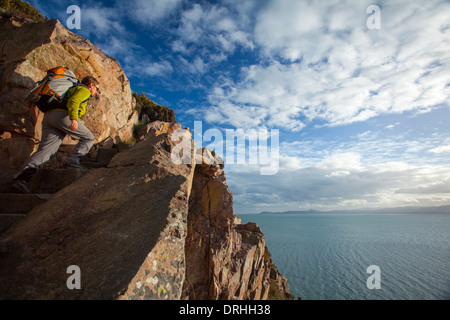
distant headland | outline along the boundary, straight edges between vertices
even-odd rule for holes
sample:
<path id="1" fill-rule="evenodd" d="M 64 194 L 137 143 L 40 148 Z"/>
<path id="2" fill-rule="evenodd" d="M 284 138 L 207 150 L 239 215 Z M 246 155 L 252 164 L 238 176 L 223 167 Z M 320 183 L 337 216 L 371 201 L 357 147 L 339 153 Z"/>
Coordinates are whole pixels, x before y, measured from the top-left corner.
<path id="1" fill-rule="evenodd" d="M 273 212 L 266 211 L 258 213 L 263 215 L 272 214 L 284 214 L 288 215 L 299 214 L 425 214 L 450 214 L 450 204 L 445 206 L 418 207 L 411 206 L 405 207 L 383 208 L 367 208 L 348 210 L 334 210 L 328 211 L 312 210 L 295 211 Z"/>

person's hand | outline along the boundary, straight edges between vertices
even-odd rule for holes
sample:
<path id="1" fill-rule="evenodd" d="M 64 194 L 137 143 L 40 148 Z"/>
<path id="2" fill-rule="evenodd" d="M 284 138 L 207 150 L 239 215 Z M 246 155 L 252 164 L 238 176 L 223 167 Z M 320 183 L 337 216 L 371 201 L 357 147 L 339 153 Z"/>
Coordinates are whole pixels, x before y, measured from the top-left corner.
<path id="1" fill-rule="evenodd" d="M 73 131 L 76 131 L 78 128 L 78 122 L 76 120 L 72 120 L 71 127 L 69 128 Z"/>

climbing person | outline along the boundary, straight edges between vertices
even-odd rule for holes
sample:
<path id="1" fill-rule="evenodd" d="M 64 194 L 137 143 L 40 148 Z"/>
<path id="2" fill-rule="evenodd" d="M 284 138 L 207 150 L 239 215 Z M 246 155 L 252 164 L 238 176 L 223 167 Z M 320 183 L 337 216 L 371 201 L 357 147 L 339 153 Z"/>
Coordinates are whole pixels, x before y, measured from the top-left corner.
<path id="1" fill-rule="evenodd" d="M 95 138 L 79 118 L 86 113 L 87 101 L 99 92 L 99 82 L 93 76 L 87 76 L 79 83 L 70 88 L 65 94 L 62 102 L 52 99 L 50 110 L 45 112 L 42 124 L 42 137 L 38 149 L 25 163 L 22 168 L 14 177 L 12 185 L 16 192 L 25 193 L 29 193 L 29 183 L 34 175 L 44 163 L 46 163 L 58 150 L 64 138 L 68 135 L 72 138 L 79 141 L 75 148 L 66 161 L 64 166 L 67 168 L 83 168 L 80 162 L 80 158 L 87 155 L 93 145 Z"/>

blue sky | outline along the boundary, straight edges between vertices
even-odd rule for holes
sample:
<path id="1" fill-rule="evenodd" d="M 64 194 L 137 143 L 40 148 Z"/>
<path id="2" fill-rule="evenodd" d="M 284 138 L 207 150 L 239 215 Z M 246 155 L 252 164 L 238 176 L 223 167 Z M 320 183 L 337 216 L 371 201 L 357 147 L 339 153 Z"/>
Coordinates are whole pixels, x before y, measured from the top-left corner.
<path id="1" fill-rule="evenodd" d="M 450 104 L 450 3 L 446 1 L 361 0 L 345 1 L 257 0 L 192 1 L 181 0 L 51 1 L 31 0 L 31 4 L 50 18 L 56 18 L 67 26 L 67 6 L 78 5 L 81 9 L 81 29 L 73 31 L 87 38 L 107 54 L 117 59 L 130 80 L 133 92 L 144 92 L 156 102 L 174 109 L 179 123 L 192 128 L 194 121 L 203 121 L 203 129 L 278 129 L 280 133 L 280 158 L 278 174 L 264 177 L 257 166 L 226 164 L 227 182 L 234 195 L 234 205 L 236 213 L 316 209 L 323 210 L 407 206 L 450 205 Z M 369 28 L 368 21 L 371 17 L 377 19 L 379 28 Z M 375 4 L 380 10 L 377 16 L 367 8 Z"/>

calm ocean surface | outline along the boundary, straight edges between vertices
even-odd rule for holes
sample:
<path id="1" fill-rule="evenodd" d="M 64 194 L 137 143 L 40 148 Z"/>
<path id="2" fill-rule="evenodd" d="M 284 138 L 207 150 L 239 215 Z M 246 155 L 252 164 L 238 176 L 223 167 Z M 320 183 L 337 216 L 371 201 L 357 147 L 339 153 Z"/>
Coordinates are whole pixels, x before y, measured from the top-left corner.
<path id="1" fill-rule="evenodd" d="M 398 300 L 413 299 L 418 300 L 441 299 L 450 299 L 450 215 L 442 214 L 307 214 L 297 215 L 276 215 L 237 215 L 242 219 L 242 223 L 255 222 L 259 225 L 266 237 L 266 244 L 279 271 L 288 278 L 291 293 L 305 300 L 354 300 L 359 299 L 382 300 L 393 299 Z M 367 273 L 367 268 L 373 264 L 380 268 L 380 289 L 368 289 L 366 283 L 373 273 Z"/>

